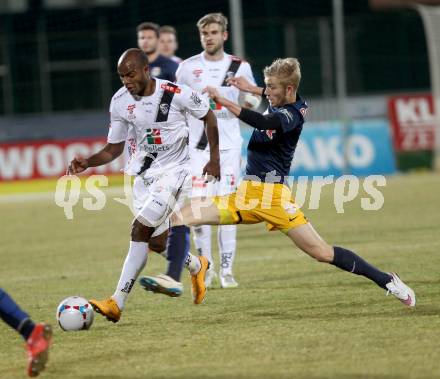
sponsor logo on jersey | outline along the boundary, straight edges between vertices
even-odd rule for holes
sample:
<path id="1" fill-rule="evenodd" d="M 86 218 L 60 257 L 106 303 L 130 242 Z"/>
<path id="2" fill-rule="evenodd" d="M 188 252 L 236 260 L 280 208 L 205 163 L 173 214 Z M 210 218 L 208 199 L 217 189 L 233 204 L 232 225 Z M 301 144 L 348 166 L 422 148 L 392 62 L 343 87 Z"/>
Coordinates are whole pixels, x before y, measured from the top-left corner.
<path id="1" fill-rule="evenodd" d="M 161 136 L 160 133 L 160 129 L 153 129 L 149 128 L 145 130 L 145 134 L 143 138 L 140 142 L 139 145 L 146 143 L 152 145 L 158 145 L 162 144 Z M 141 148 L 145 151 L 145 146 Z"/>
<path id="2" fill-rule="evenodd" d="M 139 150 L 141 151 L 149 153 L 154 153 L 163 152 L 167 151 L 171 149 L 171 145 L 166 145 L 152 144 L 150 145 L 147 144 L 139 146 Z"/>
<path id="3" fill-rule="evenodd" d="M 148 144 L 162 144 L 161 136 L 160 133 L 160 129 L 147 129 L 146 132 L 146 137 Z"/>
<path id="4" fill-rule="evenodd" d="M 215 102 L 214 100 L 210 99 L 209 98 L 210 109 L 213 110 L 220 110 L 222 109 L 222 105 Z"/>
<path id="5" fill-rule="evenodd" d="M 128 105 L 127 108 L 128 114 L 127 118 L 131 120 L 136 119 L 136 117 L 134 113 L 134 108 L 135 110 L 136 106 L 135 104 L 130 104 L 132 105 Z"/>
<path id="6" fill-rule="evenodd" d="M 169 111 L 169 105 L 167 104 L 160 104 L 159 108 L 161 113 L 164 115 L 167 115 Z"/>
<path id="7" fill-rule="evenodd" d="M 166 91 L 179 94 L 181 91 L 182 90 L 178 87 L 175 87 L 165 83 L 162 83 L 160 87 Z"/>
<path id="8" fill-rule="evenodd" d="M 194 70 L 193 71 L 193 75 L 197 78 L 201 77 L 200 76 L 203 72 L 203 70 L 201 69 L 196 69 Z"/>
<path id="9" fill-rule="evenodd" d="M 269 139 L 273 140 L 274 135 L 276 132 L 276 130 L 266 130 L 265 132 Z"/>

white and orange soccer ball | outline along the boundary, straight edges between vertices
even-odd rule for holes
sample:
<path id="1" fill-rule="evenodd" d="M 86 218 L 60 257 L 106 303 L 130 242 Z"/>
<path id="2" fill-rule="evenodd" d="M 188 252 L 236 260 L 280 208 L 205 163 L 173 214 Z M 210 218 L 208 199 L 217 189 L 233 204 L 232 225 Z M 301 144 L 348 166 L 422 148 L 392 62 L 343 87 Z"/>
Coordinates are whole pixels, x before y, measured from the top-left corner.
<path id="1" fill-rule="evenodd" d="M 77 296 L 72 296 L 63 300 L 58 306 L 56 316 L 58 322 L 61 328 L 65 331 L 71 331 L 86 330 L 90 328 L 94 319 L 94 312 L 92 307 L 85 298 Z"/>

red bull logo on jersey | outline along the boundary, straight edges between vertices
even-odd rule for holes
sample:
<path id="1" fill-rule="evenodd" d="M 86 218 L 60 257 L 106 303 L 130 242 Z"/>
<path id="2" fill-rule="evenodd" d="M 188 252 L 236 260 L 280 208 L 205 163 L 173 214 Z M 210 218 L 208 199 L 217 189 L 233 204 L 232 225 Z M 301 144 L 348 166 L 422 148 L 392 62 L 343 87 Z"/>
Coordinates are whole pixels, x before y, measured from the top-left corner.
<path id="1" fill-rule="evenodd" d="M 276 130 L 267 130 L 265 131 L 267 136 L 268 136 L 268 138 L 272 140 L 274 136 L 274 135 L 276 132 Z"/>

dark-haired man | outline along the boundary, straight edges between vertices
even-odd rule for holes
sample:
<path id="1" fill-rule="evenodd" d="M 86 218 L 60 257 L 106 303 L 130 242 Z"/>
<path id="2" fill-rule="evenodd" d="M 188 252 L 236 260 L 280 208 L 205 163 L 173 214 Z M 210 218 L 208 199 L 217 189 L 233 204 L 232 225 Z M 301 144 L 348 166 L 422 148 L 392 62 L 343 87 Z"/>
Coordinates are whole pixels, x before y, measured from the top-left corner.
<path id="1" fill-rule="evenodd" d="M 133 188 L 133 200 L 136 216 L 132 224 L 130 245 L 116 289 L 112 297 L 100 301 L 92 299 L 90 303 L 98 313 L 103 314 L 109 321 L 118 322 L 127 299 L 140 272 L 146 264 L 150 239 L 167 231 L 168 227 L 167 219 L 172 210 L 181 205 L 190 187 L 190 172 L 189 167 L 187 113 L 205 122 L 212 157 L 205 167 L 206 174 L 215 177 L 220 177 L 217 121 L 206 100 L 185 85 L 178 86 L 170 82 L 151 77 L 146 53 L 139 49 L 129 49 L 123 53 L 118 62 L 117 70 L 123 85 L 113 96 L 110 107 L 111 120 L 107 142 L 102 150 L 86 159 L 76 158 L 72 160 L 68 171 L 73 174 L 80 173 L 88 168 L 103 165 L 117 158 L 123 151 L 129 132 L 134 134 L 136 141 L 136 151 L 132 156 L 126 167 L 126 173 L 135 176 Z M 183 289 L 179 276 L 186 256 L 175 259 L 175 247 L 167 249 L 169 264 L 167 274 L 159 275 L 158 282 L 165 286 L 178 297 Z M 199 273 L 203 273 L 200 282 L 204 282 L 204 277 L 208 264 L 207 260 L 199 259 L 199 270 L 191 272 L 196 280 Z"/>
<path id="2" fill-rule="evenodd" d="M 150 75 L 153 77 L 166 80 L 173 82 L 175 81 L 175 74 L 179 64 L 171 59 L 161 55 L 158 49 L 159 39 L 159 25 L 151 22 L 145 22 L 137 25 L 137 37 L 138 47 L 148 56 L 150 71 Z"/>

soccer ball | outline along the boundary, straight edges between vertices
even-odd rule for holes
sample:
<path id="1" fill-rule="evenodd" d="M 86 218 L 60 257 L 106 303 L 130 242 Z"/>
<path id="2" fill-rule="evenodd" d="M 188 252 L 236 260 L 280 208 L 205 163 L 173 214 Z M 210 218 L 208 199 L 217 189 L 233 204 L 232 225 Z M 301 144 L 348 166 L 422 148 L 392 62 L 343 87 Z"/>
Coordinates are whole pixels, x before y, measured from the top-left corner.
<path id="1" fill-rule="evenodd" d="M 61 328 L 65 331 L 72 331 L 85 330 L 90 328 L 93 322 L 94 314 L 92 307 L 85 298 L 77 296 L 73 296 L 65 299 L 58 305 L 56 316 L 58 322 Z"/>

